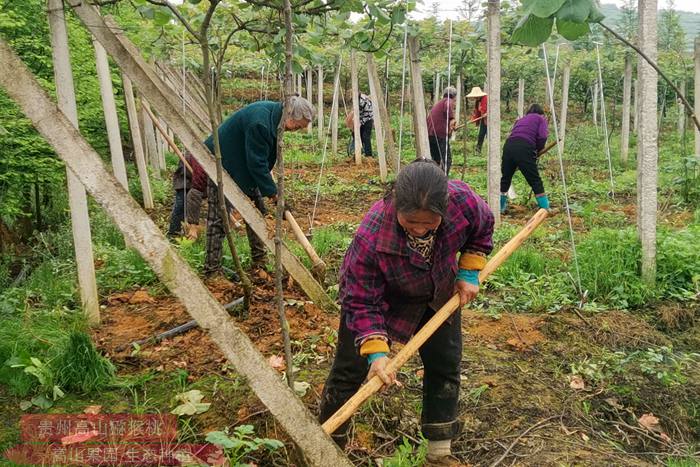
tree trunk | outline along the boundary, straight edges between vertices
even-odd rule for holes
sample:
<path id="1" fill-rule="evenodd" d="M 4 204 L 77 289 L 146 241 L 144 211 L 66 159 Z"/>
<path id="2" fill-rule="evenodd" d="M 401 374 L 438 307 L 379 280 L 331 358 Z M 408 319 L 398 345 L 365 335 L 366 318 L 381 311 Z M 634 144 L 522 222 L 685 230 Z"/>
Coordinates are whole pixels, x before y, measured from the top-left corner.
<path id="1" fill-rule="evenodd" d="M 488 203 L 494 215 L 495 225 L 500 225 L 500 211 L 501 143 L 500 127 L 501 123 L 500 110 L 501 79 L 500 22 L 500 0 L 488 0 L 487 17 L 487 61 L 488 105 L 487 109 L 488 137 L 487 181 Z"/>
<path id="2" fill-rule="evenodd" d="M 630 55 L 626 53 L 625 58 L 623 85 L 622 117 L 621 128 L 621 162 L 624 167 L 628 166 L 629 153 L 630 127 L 631 88 L 632 84 L 632 61 Z"/>
<path id="3" fill-rule="evenodd" d="M 334 79 L 334 86 L 331 116 L 331 128 L 332 150 L 332 154 L 336 155 L 338 151 L 338 126 L 339 104 L 339 90 L 342 59 L 343 58 L 339 57 Z"/>
<path id="4" fill-rule="evenodd" d="M 93 44 L 95 49 L 96 65 L 97 73 L 100 85 L 101 96 L 110 151 L 112 166 L 115 177 L 128 192 L 128 182 L 121 141 L 120 130 L 109 65 L 106 52 L 100 43 L 93 39 Z"/>
<path id="5" fill-rule="evenodd" d="M 639 153 L 637 166 L 638 174 L 638 203 L 639 231 L 642 250 L 642 258 L 641 271 L 644 282 L 650 285 L 655 284 L 656 266 L 656 228 L 657 206 L 657 170 L 658 148 L 657 96 L 658 76 L 656 71 L 644 60 L 639 58 L 638 71 L 640 91 Z M 657 0 L 640 0 L 638 9 L 639 13 L 639 42 L 641 50 L 652 60 L 656 62 L 657 54 Z"/>
<path id="6" fill-rule="evenodd" d="M 133 87 L 131 81 L 126 75 L 122 73 L 122 80 L 124 91 L 128 118 L 134 152 L 134 157 L 138 170 L 144 205 L 144 209 L 154 209 L 154 204 L 144 151 L 134 96 Z"/>
<path id="7" fill-rule="evenodd" d="M 640 110 L 639 103 L 640 96 L 639 83 L 638 79 L 635 79 L 633 83 L 634 85 L 634 94 L 633 117 L 633 130 L 635 134 L 638 134 L 639 120 L 639 114 Z"/>
<path id="8" fill-rule="evenodd" d="M 353 124 L 354 148 L 355 164 L 360 165 L 362 161 L 362 143 L 360 135 L 360 125 L 359 102 L 359 88 L 357 62 L 356 52 L 352 49 L 351 54 L 351 76 L 352 90 Z"/>
<path id="9" fill-rule="evenodd" d="M 524 101 L 525 85 L 525 81 L 523 78 L 519 78 L 518 83 L 518 94 L 517 107 L 518 117 L 521 118 L 524 114 Z"/>
<path id="10" fill-rule="evenodd" d="M 82 308 L 90 325 L 98 325 L 100 321 L 99 305 L 96 284 L 88 207 L 86 192 L 76 173 L 66 166 L 67 183 L 72 230 Z M 78 118 L 66 25 L 62 0 L 49 0 L 47 6 L 57 99 L 59 108 L 77 131 L 78 125 Z M 18 71 L 12 67 L 6 66 L 1 68 L 5 70 L 2 75 L 8 74 L 13 75 Z"/>
<path id="11" fill-rule="evenodd" d="M 324 129 L 324 109 L 323 90 L 324 76 L 323 72 L 323 68 L 320 64 L 317 69 L 318 79 L 317 78 L 318 83 L 317 108 L 317 115 L 318 137 L 319 142 L 323 145 Z"/>
<path id="12" fill-rule="evenodd" d="M 417 37 L 413 36 L 408 38 L 408 45 L 410 57 L 411 89 L 413 108 L 413 113 L 414 133 L 417 158 L 430 158 L 430 153 L 427 128 L 427 120 L 421 71 L 421 67 L 418 53 L 419 51 L 419 45 Z"/>
<path id="13" fill-rule="evenodd" d="M 563 68 L 562 83 L 562 96 L 560 118 L 560 128 L 559 137 L 561 141 L 562 151 L 564 150 L 565 142 L 567 119 L 569 95 L 570 73 L 571 69 L 569 63 L 565 63 Z"/>

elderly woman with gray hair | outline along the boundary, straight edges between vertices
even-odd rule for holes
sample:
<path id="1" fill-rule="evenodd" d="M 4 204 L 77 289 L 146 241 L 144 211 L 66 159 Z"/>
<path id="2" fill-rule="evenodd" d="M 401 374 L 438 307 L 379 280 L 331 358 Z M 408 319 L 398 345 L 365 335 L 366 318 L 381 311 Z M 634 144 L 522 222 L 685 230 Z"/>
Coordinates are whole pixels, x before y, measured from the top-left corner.
<path id="1" fill-rule="evenodd" d="M 455 127 L 456 121 L 456 101 L 457 89 L 451 86 L 444 89 L 443 94 L 443 98 L 433 106 L 427 118 L 428 133 L 431 158 L 441 166 L 445 174 L 449 175 L 452 159 L 450 144 L 449 139 Z"/>
<path id="2" fill-rule="evenodd" d="M 277 130 L 283 115 L 283 106 L 281 102 L 259 101 L 246 106 L 231 115 L 220 125 L 218 132 L 221 149 L 223 168 L 263 214 L 266 214 L 265 204 L 262 198 L 267 197 L 276 200 L 277 188 L 270 172 L 276 163 L 277 153 Z M 218 191 L 213 181 L 209 180 L 207 191 L 209 203 L 207 218 L 207 234 L 204 273 L 210 275 L 221 271 L 222 241 L 225 235 L 218 205 Z M 285 131 L 294 131 L 306 128 L 313 119 L 314 106 L 303 97 L 293 96 L 289 102 L 288 116 L 284 123 Z M 249 227 L 246 227 L 251 253 L 253 268 L 265 266 L 266 254 L 264 244 Z M 203 143 L 214 153 L 214 145 L 212 135 Z"/>

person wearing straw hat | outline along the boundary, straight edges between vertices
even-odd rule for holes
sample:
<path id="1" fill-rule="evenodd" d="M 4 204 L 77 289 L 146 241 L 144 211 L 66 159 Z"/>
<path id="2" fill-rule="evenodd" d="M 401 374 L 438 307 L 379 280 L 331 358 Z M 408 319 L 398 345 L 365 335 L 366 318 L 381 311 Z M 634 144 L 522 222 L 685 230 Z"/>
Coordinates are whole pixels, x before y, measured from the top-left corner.
<path id="1" fill-rule="evenodd" d="M 451 148 L 449 142 L 449 138 L 455 128 L 456 122 L 455 111 L 456 113 L 456 101 L 457 91 L 455 87 L 449 86 L 443 90 L 443 98 L 433 106 L 427 118 L 427 125 L 431 158 L 441 166 L 447 175 L 449 175 L 452 159 Z"/>
<path id="2" fill-rule="evenodd" d="M 363 219 L 346 254 L 340 271 L 339 292 L 341 312 L 335 359 L 321 396 L 319 420 L 325 422 L 359 389 L 364 380 L 378 375 L 387 387 L 395 382 L 396 375 L 386 369 L 390 347 L 394 343 L 405 343 L 457 292 L 462 306 L 479 294 L 479 272 L 486 264 L 485 256 L 492 251 L 494 219 L 491 209 L 465 182 L 449 180 L 443 170 L 431 159 L 418 159 L 401 169 L 393 186 L 384 198 L 375 203 Z M 419 349 L 424 368 L 421 430 L 428 443 L 428 466 L 462 465 L 451 462 L 451 440 L 459 435 L 462 424 L 458 419 L 462 341 L 460 311 L 456 311 Z M 348 420 L 331 436 L 343 448 L 347 441 Z"/>
<path id="3" fill-rule="evenodd" d="M 479 127 L 479 132 L 477 141 L 476 152 L 480 154 L 483 144 L 483 142 L 487 133 L 487 102 L 488 98 L 487 95 L 480 87 L 475 86 L 466 97 L 476 99 L 473 112 L 470 121 Z"/>

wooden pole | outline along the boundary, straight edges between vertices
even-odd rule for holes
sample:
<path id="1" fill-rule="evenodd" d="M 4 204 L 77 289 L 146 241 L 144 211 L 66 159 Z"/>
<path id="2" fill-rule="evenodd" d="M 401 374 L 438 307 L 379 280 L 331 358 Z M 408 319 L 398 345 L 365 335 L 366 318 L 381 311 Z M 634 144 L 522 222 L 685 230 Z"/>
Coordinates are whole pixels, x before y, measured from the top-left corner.
<path id="1" fill-rule="evenodd" d="M 313 104 L 313 69 L 310 65 L 306 71 L 306 97 L 309 102 Z M 313 122 L 309 122 L 307 129 L 307 133 L 311 134 L 313 130 Z"/>
<path id="2" fill-rule="evenodd" d="M 460 298 L 456 293 L 406 344 L 388 363 L 386 367 L 386 372 L 390 373 L 398 371 L 420 348 L 449 317 L 459 308 Z M 333 434 L 344 422 L 348 420 L 363 403 L 384 385 L 379 376 L 374 376 L 332 416 L 321 425 L 327 434 Z M 479 274 L 479 279 L 482 284 L 528 237 L 545 219 L 548 214 L 547 210 L 541 208 L 518 234 L 514 237 L 490 259 L 484 268 Z"/>
<path id="3" fill-rule="evenodd" d="M 562 151 L 564 151 L 567 120 L 569 95 L 570 74 L 571 68 L 568 62 L 564 64 L 562 78 L 562 97 L 560 117 L 560 127 L 559 136 L 562 147 Z"/>
<path id="4" fill-rule="evenodd" d="M 700 37 L 696 37 L 694 41 L 694 109 L 700 109 Z M 700 131 L 696 128 L 694 129 L 695 143 L 695 153 L 700 161 Z"/>
<path id="5" fill-rule="evenodd" d="M 67 166 L 66 171 L 71 223 L 82 308 L 90 325 L 98 325 L 100 321 L 100 316 L 94 265 L 89 215 L 86 192 L 76 173 Z M 70 57 L 68 39 L 62 0 L 48 0 L 48 16 L 58 107 L 77 131 L 78 125 L 78 116 Z M 13 75 L 19 71 L 12 67 L 1 67 L 5 70 L 0 75 Z"/>
<path id="6" fill-rule="evenodd" d="M 210 178 L 216 179 L 216 166 L 210 151 L 202 144 L 203 137 L 183 112 L 181 100 L 145 62 L 135 47 L 124 34 L 120 33 L 121 29 L 110 17 L 102 18 L 93 7 L 79 0 L 67 0 L 83 23 L 102 44 L 115 62 L 131 80 L 138 80 L 140 90 L 162 117 L 166 119 L 183 145 L 199 163 Z M 250 200 L 233 181 L 228 174 L 224 173 L 224 195 L 236 208 L 246 222 L 271 251 L 274 247 L 274 243 L 270 237 L 267 225 L 264 218 Z M 282 261 L 287 271 L 316 305 L 328 311 L 334 311 L 338 308 L 335 303 L 294 254 L 282 244 Z"/>
<path id="7" fill-rule="evenodd" d="M 416 153 L 418 158 L 430 158 L 430 153 L 427 126 L 427 118 L 425 105 L 421 66 L 419 56 L 419 45 L 418 38 L 414 36 L 409 36 L 407 40 L 409 49 L 410 59 L 411 88 L 412 92 L 414 133 L 416 148 Z"/>
<path id="8" fill-rule="evenodd" d="M 596 128 L 597 133 L 598 131 L 598 93 L 599 89 L 597 80 L 595 80 L 592 89 L 592 113 L 593 123 Z"/>
<path id="9" fill-rule="evenodd" d="M 320 64 L 317 69 L 318 92 L 317 99 L 317 119 L 318 135 L 318 139 L 321 144 L 323 143 L 324 131 L 324 109 L 323 90 L 324 76 L 323 72 L 323 68 Z"/>
<path id="10" fill-rule="evenodd" d="M 383 129 L 383 133 L 382 137 L 384 141 L 384 147 L 386 163 L 393 167 L 396 165 L 396 158 L 397 150 L 394 140 L 390 116 L 386 105 L 384 92 L 382 88 L 373 54 L 366 53 L 367 62 L 368 76 L 371 88 L 375 90 L 371 93 L 376 96 L 376 103 L 374 103 L 375 117 L 376 119 L 377 111 L 381 119 L 381 125 Z"/>
<path id="11" fill-rule="evenodd" d="M 331 114 L 331 132 L 332 150 L 332 154 L 337 154 L 338 150 L 338 125 L 339 103 L 339 89 L 342 60 L 339 56 L 334 79 L 334 87 Z"/>
<path id="12" fill-rule="evenodd" d="M 500 114 L 501 88 L 501 59 L 500 14 L 500 0 L 488 0 L 487 13 L 487 88 L 488 100 L 487 115 L 488 129 L 487 138 L 488 142 L 487 181 L 488 203 L 492 210 L 496 227 L 500 224 L 500 189 L 501 167 L 501 118 Z"/>
<path id="13" fill-rule="evenodd" d="M 149 107 L 144 107 L 144 109 L 154 125 L 165 141 L 169 145 L 172 150 L 178 157 L 183 163 L 187 170 L 192 174 L 193 170 L 191 166 L 186 159 L 186 158 L 172 139 L 168 136 L 166 131 L 160 123 L 158 118 L 154 115 Z"/>
<path id="14" fill-rule="evenodd" d="M 108 60 L 106 52 L 100 43 L 93 38 L 93 43 L 95 51 L 97 73 L 100 85 L 100 90 L 107 133 L 110 150 L 111 160 L 114 175 L 124 188 L 128 190 L 128 183 L 126 170 L 121 142 L 121 137 L 115 100 Z"/>
<path id="15" fill-rule="evenodd" d="M 633 91 L 634 96 L 633 115 L 633 130 L 636 135 L 638 133 L 639 117 L 639 104 L 638 106 L 640 96 L 639 89 L 639 84 L 636 78 L 633 83 L 634 87 L 634 93 Z"/>
<path id="16" fill-rule="evenodd" d="M 630 117 L 632 78 L 632 62 L 630 54 L 626 54 L 624 61 L 623 93 L 622 110 L 621 135 L 621 151 L 620 158 L 622 165 L 626 167 L 628 163 L 629 153 L 630 127 Z"/>
<path id="17" fill-rule="evenodd" d="M 658 73 L 646 60 L 640 59 L 638 65 L 638 71 L 640 91 L 640 122 L 638 144 L 640 150 L 637 167 L 638 177 L 638 199 L 639 229 L 642 253 L 641 264 L 641 275 L 644 282 L 652 287 L 655 282 L 656 270 L 656 250 L 658 159 L 658 125 L 656 109 L 658 100 Z M 639 20 L 639 46 L 646 56 L 655 62 L 657 58 L 657 0 L 640 0 L 638 8 Z"/>
<path id="18" fill-rule="evenodd" d="M 147 155 L 147 160 L 157 178 L 162 178 L 162 174 L 160 168 L 159 158 L 156 145 L 154 126 L 152 121 L 148 116 L 148 110 L 150 110 L 150 105 L 145 99 L 141 98 L 142 120 L 144 141 Z"/>
<path id="19" fill-rule="evenodd" d="M 387 179 L 387 165 L 385 149 L 384 126 L 382 120 L 382 113 L 378 111 L 379 107 L 383 102 L 377 94 L 377 87 L 381 93 L 381 88 L 376 78 L 376 70 L 373 61 L 370 61 L 368 56 L 368 63 L 369 87 L 370 95 L 373 105 L 373 109 L 378 109 L 374 113 L 373 121 L 375 130 L 377 146 L 377 151 L 381 181 L 385 183 Z M 369 70 L 371 66 L 373 70 Z"/>
<path id="20" fill-rule="evenodd" d="M 134 95 L 133 88 L 131 81 L 126 75 L 122 73 L 122 81 L 124 90 L 127 112 L 135 159 L 139 176 L 143 199 L 145 209 L 149 210 L 154 208 L 153 198 L 143 145 Z"/>
<path id="21" fill-rule="evenodd" d="M 359 85 L 356 53 L 352 49 L 350 58 L 351 62 L 351 77 L 352 99 L 353 123 L 354 148 L 355 164 L 360 165 L 362 161 L 362 143 L 360 133 L 359 95 Z"/>
<path id="22" fill-rule="evenodd" d="M 326 264 L 317 253 L 305 235 L 291 212 L 287 210 L 285 213 L 285 219 L 287 220 L 291 227 L 295 237 L 301 245 L 311 261 L 312 261 L 312 272 L 316 278 L 322 281 L 324 280 L 326 271 Z"/>
<path id="23" fill-rule="evenodd" d="M 524 101 L 525 85 L 525 81 L 523 78 L 519 78 L 518 83 L 518 92 L 517 109 L 518 117 L 521 118 L 524 114 Z"/>

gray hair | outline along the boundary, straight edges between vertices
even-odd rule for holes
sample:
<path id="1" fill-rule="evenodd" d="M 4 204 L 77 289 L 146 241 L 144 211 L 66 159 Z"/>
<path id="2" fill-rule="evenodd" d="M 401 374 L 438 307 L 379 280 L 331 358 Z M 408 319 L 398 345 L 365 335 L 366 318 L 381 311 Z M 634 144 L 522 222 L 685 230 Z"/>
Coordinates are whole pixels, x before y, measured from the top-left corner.
<path id="1" fill-rule="evenodd" d="M 447 97 L 454 98 L 457 96 L 457 90 L 456 88 L 452 86 L 447 86 L 443 91 L 443 97 Z"/>
<path id="2" fill-rule="evenodd" d="M 308 122 L 312 122 L 314 118 L 315 108 L 309 101 L 302 97 L 293 96 L 288 100 L 289 104 L 288 115 L 290 119 L 297 120 L 307 120 Z"/>

